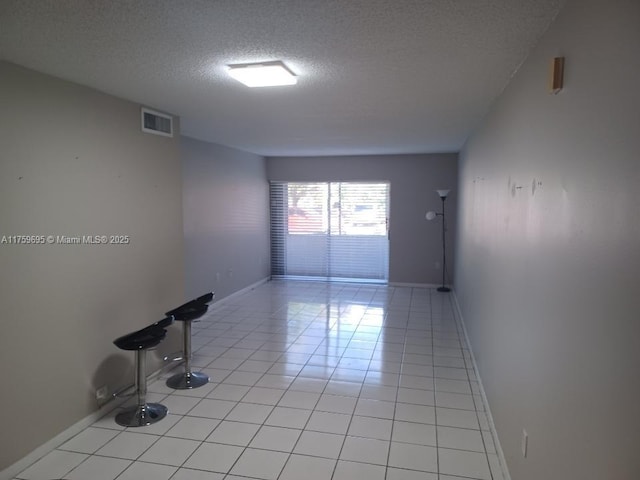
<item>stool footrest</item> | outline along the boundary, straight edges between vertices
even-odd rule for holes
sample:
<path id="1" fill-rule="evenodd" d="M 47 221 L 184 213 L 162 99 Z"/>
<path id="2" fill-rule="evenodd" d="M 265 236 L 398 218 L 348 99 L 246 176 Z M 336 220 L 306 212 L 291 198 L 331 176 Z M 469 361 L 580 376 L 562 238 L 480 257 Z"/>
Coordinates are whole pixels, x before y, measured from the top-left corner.
<path id="1" fill-rule="evenodd" d="M 182 352 L 175 352 L 163 357 L 163 361 L 167 362 L 171 362 L 180 361 L 185 359 Z"/>
<path id="2" fill-rule="evenodd" d="M 115 398 L 128 398 L 132 397 L 136 395 L 136 392 L 134 391 L 130 393 L 125 393 L 130 389 L 128 388 L 120 392 L 116 392 L 112 394 L 112 397 Z"/>

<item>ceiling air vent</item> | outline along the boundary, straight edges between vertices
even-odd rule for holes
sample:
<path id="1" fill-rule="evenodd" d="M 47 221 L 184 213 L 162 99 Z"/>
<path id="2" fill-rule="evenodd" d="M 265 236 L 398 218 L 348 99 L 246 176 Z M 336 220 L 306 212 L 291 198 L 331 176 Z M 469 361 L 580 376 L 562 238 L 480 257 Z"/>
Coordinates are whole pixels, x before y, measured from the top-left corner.
<path id="1" fill-rule="evenodd" d="M 147 108 L 141 107 L 141 113 L 142 131 L 148 133 L 172 137 L 173 133 L 172 117 L 168 115 Z"/>

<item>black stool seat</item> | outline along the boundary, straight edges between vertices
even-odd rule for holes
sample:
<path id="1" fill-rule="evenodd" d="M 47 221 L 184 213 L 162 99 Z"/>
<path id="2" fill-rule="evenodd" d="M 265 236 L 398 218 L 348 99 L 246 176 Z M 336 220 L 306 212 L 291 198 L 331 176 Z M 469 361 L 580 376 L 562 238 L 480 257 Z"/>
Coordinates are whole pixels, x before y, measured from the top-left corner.
<path id="1" fill-rule="evenodd" d="M 176 321 L 191 321 L 201 317 L 206 313 L 208 309 L 208 304 L 199 302 L 197 299 L 186 303 L 166 313 L 166 315 L 174 317 Z"/>
<path id="2" fill-rule="evenodd" d="M 213 301 L 214 296 L 214 292 L 209 292 L 174 309 L 166 313 L 166 315 L 174 316 L 175 320 L 183 322 L 183 346 L 182 359 L 184 359 L 184 372 L 176 374 L 169 378 L 166 383 L 170 387 L 176 389 L 190 389 L 199 387 L 208 383 L 209 378 L 205 373 L 191 371 L 191 322 L 201 317 L 207 312 L 209 303 Z"/>
<path id="3" fill-rule="evenodd" d="M 119 348 L 125 350 L 145 350 L 156 346 L 166 337 L 167 331 L 163 328 L 154 326 L 150 326 L 140 330 L 120 337 L 112 342 Z"/>
<path id="4" fill-rule="evenodd" d="M 214 293 L 212 292 L 210 292 L 197 298 L 194 300 L 203 303 L 208 304 L 212 302 L 214 297 Z"/>
<path id="5" fill-rule="evenodd" d="M 116 422 L 120 425 L 130 427 L 138 427 L 153 424 L 166 416 L 167 408 L 162 404 L 146 402 L 146 351 L 158 345 L 166 337 L 167 331 L 164 329 L 174 321 L 172 315 L 167 317 L 144 328 L 118 338 L 113 343 L 119 348 L 124 350 L 135 351 L 135 393 L 137 397 L 137 404 L 125 409 L 116 415 Z"/>
<path id="6" fill-rule="evenodd" d="M 165 318 L 154 323 L 149 326 L 150 327 L 156 327 L 165 328 L 169 326 L 173 323 L 174 319 L 173 315 L 165 314 L 166 316 Z"/>

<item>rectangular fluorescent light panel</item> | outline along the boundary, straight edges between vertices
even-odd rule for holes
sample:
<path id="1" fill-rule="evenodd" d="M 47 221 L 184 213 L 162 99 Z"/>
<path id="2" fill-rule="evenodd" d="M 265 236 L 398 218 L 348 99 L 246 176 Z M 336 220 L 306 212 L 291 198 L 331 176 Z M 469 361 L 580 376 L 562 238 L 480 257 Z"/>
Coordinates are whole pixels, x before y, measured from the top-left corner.
<path id="1" fill-rule="evenodd" d="M 293 85 L 297 83 L 297 77 L 280 61 L 269 62 L 250 64 L 243 64 L 229 65 L 229 74 L 235 79 L 249 87 L 263 87 L 289 85 Z"/>

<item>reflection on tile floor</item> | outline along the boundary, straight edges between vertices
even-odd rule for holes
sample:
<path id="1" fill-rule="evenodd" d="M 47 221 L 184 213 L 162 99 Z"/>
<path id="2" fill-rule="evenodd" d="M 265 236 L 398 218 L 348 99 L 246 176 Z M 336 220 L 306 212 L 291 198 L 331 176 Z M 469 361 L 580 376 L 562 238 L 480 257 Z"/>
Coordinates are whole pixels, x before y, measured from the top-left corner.
<path id="1" fill-rule="evenodd" d="M 268 480 L 464 480 L 503 480 L 468 349 L 455 319 L 450 296 L 432 289 L 314 282 L 273 281 L 215 306 L 193 329 L 194 364 L 212 379 L 210 384 L 194 390 L 172 390 L 164 385 L 167 375 L 149 386 L 149 401 L 159 401 L 169 408 L 170 415 L 154 426 L 126 429 L 115 424 L 112 412 L 19 474 L 18 479 L 165 480 L 226 480 L 254 478 Z"/>

